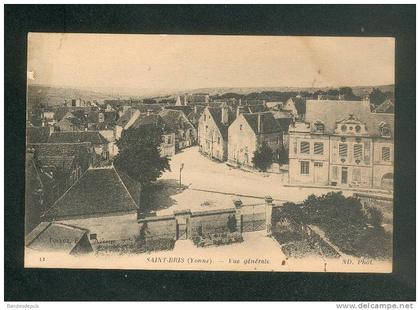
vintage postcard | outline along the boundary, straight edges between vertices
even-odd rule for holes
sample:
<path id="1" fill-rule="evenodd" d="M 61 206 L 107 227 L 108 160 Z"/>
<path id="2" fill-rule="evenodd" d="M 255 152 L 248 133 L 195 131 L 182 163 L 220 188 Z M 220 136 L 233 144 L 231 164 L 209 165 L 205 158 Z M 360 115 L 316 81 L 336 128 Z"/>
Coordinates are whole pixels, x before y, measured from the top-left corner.
<path id="1" fill-rule="evenodd" d="M 29 33 L 27 62 L 25 264 L 27 268 L 68 268 L 243 271 L 391 273 L 392 269 L 394 149 L 394 105 L 399 103 L 394 93 L 395 39 L 382 37 L 322 37 L 86 34 L 59 33 Z"/>

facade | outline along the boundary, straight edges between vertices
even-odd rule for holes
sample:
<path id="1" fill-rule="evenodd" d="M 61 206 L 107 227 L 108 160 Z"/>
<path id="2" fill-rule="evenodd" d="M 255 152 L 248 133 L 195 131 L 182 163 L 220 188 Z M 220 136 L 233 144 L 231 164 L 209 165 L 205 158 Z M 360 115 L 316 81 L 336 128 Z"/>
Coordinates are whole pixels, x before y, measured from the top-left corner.
<path id="1" fill-rule="evenodd" d="M 287 100 L 284 104 L 282 108 L 283 111 L 287 111 L 291 113 L 293 115 L 294 119 L 303 119 L 305 114 L 305 100 L 304 98 L 300 96 L 295 96 L 297 97 L 292 97 Z"/>
<path id="2" fill-rule="evenodd" d="M 115 129 L 115 138 L 116 140 L 120 139 L 123 131 L 127 129 L 138 119 L 140 115 L 140 111 L 137 109 L 129 108 L 121 115 L 116 124 Z"/>
<path id="3" fill-rule="evenodd" d="M 254 167 L 252 162 L 255 151 L 265 142 L 273 151 L 276 155 L 282 149 L 282 130 L 273 116 L 272 112 L 262 112 L 260 113 L 246 113 L 240 114 L 230 126 L 228 130 L 228 161 L 231 165 Z"/>
<path id="4" fill-rule="evenodd" d="M 135 238 L 138 233 L 137 212 L 139 208 L 141 188 L 139 184 L 122 172 L 111 166 L 112 167 L 94 168 L 89 168 L 78 181 L 61 197 L 52 206 L 42 217 L 46 221 L 79 227 L 89 231 L 91 235 L 89 239 L 95 239 L 99 242 L 103 241 L 120 240 Z"/>
<path id="5" fill-rule="evenodd" d="M 394 158 L 393 145 L 393 134 L 394 120 L 393 115 L 374 113 L 370 112 L 370 105 L 368 101 L 360 101 L 308 100 L 306 104 L 306 113 L 304 121 L 293 123 L 289 130 L 289 180 L 291 184 L 303 184 L 326 185 L 345 187 L 352 187 L 393 189 L 393 162 Z"/>
<path id="6" fill-rule="evenodd" d="M 186 116 L 183 111 L 166 109 L 159 114 L 162 118 L 167 127 L 175 134 L 175 143 L 176 151 L 181 150 L 185 148 L 196 144 L 197 138 L 197 131 L 193 125 Z"/>
<path id="7" fill-rule="evenodd" d="M 199 149 L 201 153 L 211 158 L 226 162 L 228 155 L 228 128 L 235 118 L 235 112 L 234 114 L 225 103 L 221 108 L 213 107 L 206 107 L 199 120 L 198 129 L 198 139 Z"/>
<path id="8" fill-rule="evenodd" d="M 166 123 L 165 123 L 160 115 L 156 114 L 151 114 L 149 113 L 145 115 L 142 115 L 134 122 L 130 128 L 138 128 L 150 126 L 156 126 L 162 129 L 161 143 L 160 148 L 160 152 L 162 157 L 175 155 L 176 151 L 176 135 L 172 128 L 168 127 Z"/>

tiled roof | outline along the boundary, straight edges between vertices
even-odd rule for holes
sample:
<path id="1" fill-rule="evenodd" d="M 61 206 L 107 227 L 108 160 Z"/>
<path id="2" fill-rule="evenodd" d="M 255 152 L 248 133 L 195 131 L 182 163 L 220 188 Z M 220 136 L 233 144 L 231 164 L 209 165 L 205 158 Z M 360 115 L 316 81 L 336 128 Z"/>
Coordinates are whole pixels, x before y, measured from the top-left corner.
<path id="1" fill-rule="evenodd" d="M 391 100 L 387 99 L 381 104 L 375 108 L 374 112 L 379 113 L 394 113 L 394 104 Z"/>
<path id="2" fill-rule="evenodd" d="M 133 123 L 132 128 L 138 128 L 142 126 L 152 125 L 163 126 L 164 126 L 164 124 L 163 120 L 160 115 L 156 114 L 144 115 L 145 114 L 141 115 L 140 115 L 138 119 Z"/>
<path id="3" fill-rule="evenodd" d="M 122 127 L 125 127 L 126 125 L 130 120 L 133 116 L 137 110 L 133 108 L 129 108 L 124 114 L 119 117 L 116 124 Z"/>
<path id="4" fill-rule="evenodd" d="M 82 176 L 63 196 L 58 199 L 50 209 L 46 212 L 45 217 L 53 219 L 82 217 L 92 215 L 107 214 L 119 212 L 130 212 L 138 209 L 138 196 L 139 188 L 134 181 L 125 175 L 121 176 L 114 167 L 88 169 Z M 138 190 L 134 191 L 135 187 Z M 132 190 L 131 194 L 129 189 Z"/>
<path id="5" fill-rule="evenodd" d="M 188 120 L 183 111 L 175 110 L 170 110 L 164 109 L 159 115 L 161 116 L 167 127 L 174 131 L 186 128 L 191 128 L 193 127 L 192 123 Z"/>
<path id="6" fill-rule="evenodd" d="M 229 109 L 228 110 L 228 123 L 224 125 L 221 121 L 222 113 L 222 108 L 212 107 L 207 107 L 207 108 L 220 132 L 223 138 L 227 138 L 228 136 L 228 128 L 236 118 L 236 114 Z"/>
<path id="7" fill-rule="evenodd" d="M 58 155 L 67 156 L 74 156 L 78 154 L 81 150 L 88 152 L 91 147 L 91 143 L 87 142 L 81 143 L 32 143 L 28 144 L 28 148 L 34 148 L 38 156 L 54 156 Z"/>
<path id="8" fill-rule="evenodd" d="M 71 143 L 90 142 L 92 145 L 105 144 L 108 142 L 98 131 L 82 131 L 78 132 L 72 131 L 65 131 L 63 132 L 55 132 L 50 135 L 48 142 L 51 143 Z"/>
<path id="9" fill-rule="evenodd" d="M 143 114 L 148 113 L 146 112 L 150 111 L 153 113 L 158 113 L 163 109 L 161 105 L 159 104 L 140 104 L 136 105 L 136 108 Z"/>
<path id="10" fill-rule="evenodd" d="M 88 231 L 84 229 L 59 223 L 42 222 L 25 237 L 25 244 L 28 248 L 39 251 L 49 251 L 70 253 L 77 244 Z"/>
<path id="11" fill-rule="evenodd" d="M 312 129 L 315 122 L 320 121 L 324 124 L 325 127 L 324 132 L 328 134 L 333 134 L 336 126 L 336 122 L 346 119 L 351 115 L 356 119 L 366 124 L 368 132 L 370 136 L 380 136 L 379 127 L 382 121 L 383 122 L 389 125 L 392 133 L 394 126 L 394 117 L 392 114 L 376 113 L 371 113 L 369 102 L 367 101 L 344 101 L 322 100 L 306 100 L 306 108 L 305 121 L 311 124 Z"/>
<path id="12" fill-rule="evenodd" d="M 266 111 L 266 107 L 262 104 L 257 104 L 259 105 L 249 105 L 244 107 L 248 110 L 249 113 L 253 113 L 262 112 Z"/>
<path id="13" fill-rule="evenodd" d="M 48 167 L 59 168 L 64 170 L 65 171 L 71 171 L 75 160 L 75 156 L 37 156 L 37 161 L 41 167 L 45 168 Z"/>
<path id="14" fill-rule="evenodd" d="M 36 157 L 44 158 L 63 157 L 75 157 L 83 169 L 85 169 L 89 166 L 91 159 L 91 143 L 84 142 L 86 143 L 36 143 L 28 144 L 27 147 L 35 150 Z"/>
<path id="15" fill-rule="evenodd" d="M 196 108 L 197 112 L 194 111 L 194 110 L 187 115 L 187 116 L 190 121 L 195 118 L 196 120 L 197 121 L 204 111 L 205 110 L 205 106 L 201 106 L 197 105 Z"/>
<path id="16" fill-rule="evenodd" d="M 179 110 L 184 112 L 186 116 L 187 115 L 189 114 L 194 110 L 193 106 L 176 106 L 170 105 L 172 106 L 165 106 L 164 110 Z"/>
<path id="17" fill-rule="evenodd" d="M 48 140 L 50 133 L 50 128 L 46 127 L 35 127 L 31 126 L 26 128 L 27 136 L 27 143 L 46 143 Z"/>
<path id="18" fill-rule="evenodd" d="M 293 103 L 296 109 L 298 114 L 301 115 L 305 114 L 306 112 L 306 99 L 301 97 L 292 97 L 288 100 L 291 100 Z"/>
<path id="19" fill-rule="evenodd" d="M 282 130 L 281 128 L 273 116 L 273 114 L 269 112 L 262 112 L 258 113 L 244 113 L 243 116 L 246 120 L 256 135 L 257 134 L 266 134 L 270 133 L 281 132 Z M 261 123 L 260 127 L 260 131 L 258 131 L 258 117 L 260 117 L 260 121 Z"/>

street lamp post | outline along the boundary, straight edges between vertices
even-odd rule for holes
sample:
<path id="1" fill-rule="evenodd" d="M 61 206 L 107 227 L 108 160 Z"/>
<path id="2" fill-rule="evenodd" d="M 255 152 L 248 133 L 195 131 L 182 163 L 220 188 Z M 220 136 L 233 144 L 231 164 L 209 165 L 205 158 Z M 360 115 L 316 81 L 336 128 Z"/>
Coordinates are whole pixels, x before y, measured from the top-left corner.
<path id="1" fill-rule="evenodd" d="M 181 163 L 180 169 L 179 172 L 179 187 L 181 190 L 182 186 L 182 183 L 181 174 L 184 167 L 184 163 Z"/>

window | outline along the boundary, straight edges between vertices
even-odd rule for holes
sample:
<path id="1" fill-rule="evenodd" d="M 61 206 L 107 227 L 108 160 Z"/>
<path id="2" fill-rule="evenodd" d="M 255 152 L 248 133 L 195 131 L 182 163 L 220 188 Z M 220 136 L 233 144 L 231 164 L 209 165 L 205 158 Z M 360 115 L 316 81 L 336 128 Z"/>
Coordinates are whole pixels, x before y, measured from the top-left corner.
<path id="1" fill-rule="evenodd" d="M 323 163 L 321 162 L 314 162 L 314 167 L 323 167 Z"/>
<path id="2" fill-rule="evenodd" d="M 89 239 L 92 240 L 97 240 L 97 234 L 96 233 L 94 234 L 90 234 Z"/>
<path id="3" fill-rule="evenodd" d="M 242 130 L 242 124 L 240 124 L 240 130 Z"/>
<path id="4" fill-rule="evenodd" d="M 352 175 L 354 183 L 355 182 L 361 182 L 361 172 L 360 168 L 353 168 L 353 175 Z"/>
<path id="5" fill-rule="evenodd" d="M 318 121 L 314 123 L 315 127 L 315 130 L 318 132 L 323 132 L 324 130 L 324 124 L 322 122 Z"/>
<path id="6" fill-rule="evenodd" d="M 361 129 L 361 126 L 360 125 L 356 125 L 355 127 L 355 131 L 358 133 L 360 133 Z"/>
<path id="7" fill-rule="evenodd" d="M 380 126 L 380 130 L 381 136 L 386 137 L 391 137 L 391 132 L 389 126 L 387 124 L 381 123 Z"/>
<path id="8" fill-rule="evenodd" d="M 361 144 L 354 144 L 354 156 L 355 160 L 359 160 L 359 162 L 362 158 L 363 152 L 363 145 Z"/>
<path id="9" fill-rule="evenodd" d="M 347 128 L 347 126 L 346 125 L 342 125 L 341 127 L 341 131 L 344 132 L 346 132 Z"/>
<path id="10" fill-rule="evenodd" d="M 204 114 L 204 121 L 206 121 L 206 114 Z"/>
<path id="11" fill-rule="evenodd" d="M 316 142 L 315 144 L 314 142 L 314 154 L 319 155 L 323 155 L 324 145 L 324 144 L 320 142 Z"/>
<path id="12" fill-rule="evenodd" d="M 341 143 L 339 145 L 339 156 L 342 157 L 347 157 L 348 148 L 347 144 Z"/>
<path id="13" fill-rule="evenodd" d="M 305 154 L 309 154 L 310 152 L 310 143 L 308 142 L 301 142 L 300 145 L 300 153 Z"/>
<path id="14" fill-rule="evenodd" d="M 390 148 L 388 147 L 382 147 L 382 160 L 385 161 L 390 161 Z"/>
<path id="15" fill-rule="evenodd" d="M 172 143 L 171 140 L 171 136 L 167 136 L 167 144 L 171 144 Z"/>
<path id="16" fill-rule="evenodd" d="M 301 174 L 304 175 L 308 175 L 309 173 L 309 161 L 302 161 L 301 164 Z"/>
<path id="17" fill-rule="evenodd" d="M 337 166 L 333 166 L 332 169 L 332 178 L 333 180 L 337 180 L 338 178 L 338 168 Z"/>
<path id="18" fill-rule="evenodd" d="M 207 133 L 208 129 L 208 125 L 206 125 L 205 130 Z"/>
<path id="19" fill-rule="evenodd" d="M 217 143 L 220 144 L 220 137 L 217 138 Z"/>

